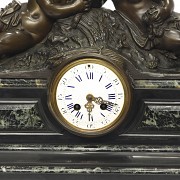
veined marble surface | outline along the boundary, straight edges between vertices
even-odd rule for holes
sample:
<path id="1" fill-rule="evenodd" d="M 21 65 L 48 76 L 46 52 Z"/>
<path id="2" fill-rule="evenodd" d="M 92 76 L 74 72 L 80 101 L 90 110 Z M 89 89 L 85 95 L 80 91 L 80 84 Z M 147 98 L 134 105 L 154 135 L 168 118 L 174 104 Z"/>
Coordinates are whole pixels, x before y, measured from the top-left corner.
<path id="1" fill-rule="evenodd" d="M 25 173 L 38 174 L 47 174 L 45 173 L 52 174 L 97 174 L 109 174 L 111 173 L 116 174 L 131 175 L 129 174 L 140 175 L 165 175 L 163 174 L 170 175 L 180 175 L 180 168 L 143 168 L 145 167 L 137 168 L 126 168 L 110 167 L 104 168 L 100 167 L 90 168 L 80 168 L 76 167 L 72 168 L 68 167 L 52 166 L 48 167 L 50 166 L 0 166 L 0 174 L 3 173 L 16 173 L 21 174 Z"/>
<path id="2" fill-rule="evenodd" d="M 38 110 L 38 102 L 33 101 L 28 103 L 18 101 L 10 102 L 6 101 L 8 102 L 0 102 L 0 134 L 6 130 L 20 131 L 25 131 L 38 130 L 40 131 L 45 130 L 47 129 L 40 114 Z"/>
<path id="3" fill-rule="evenodd" d="M 147 104 L 145 108 L 144 115 L 141 121 L 137 126 L 137 128 L 136 128 L 138 132 L 142 131 L 147 132 L 145 131 L 151 132 L 155 132 L 159 133 L 164 131 L 169 133 L 173 132 L 173 134 L 180 134 L 180 103 L 176 102 L 177 103 L 173 105 L 173 104 L 164 102 L 164 104 L 160 104 L 156 103 L 156 105 L 152 103 L 152 105 L 148 104 L 150 105 Z"/>
<path id="4" fill-rule="evenodd" d="M 180 80 L 135 80 L 133 83 L 134 87 L 137 88 L 145 88 L 150 89 L 165 88 L 169 88 L 180 89 Z"/>
<path id="5" fill-rule="evenodd" d="M 25 87 L 32 88 L 30 87 L 42 88 L 46 88 L 47 86 L 47 80 L 43 79 L 15 79 L 11 78 L 13 79 L 0 79 L 0 88 L 18 87 Z"/>
<path id="6" fill-rule="evenodd" d="M 140 152 L 167 153 L 180 153 L 180 146 L 174 145 L 175 146 L 162 145 L 164 146 L 158 145 L 89 145 L 60 145 L 46 144 L 48 145 L 42 144 L 0 144 L 0 152 L 3 151 L 36 151 L 34 152 L 42 151 L 47 152 L 45 151 L 62 152 L 81 152 L 79 153 L 88 152 Z"/>

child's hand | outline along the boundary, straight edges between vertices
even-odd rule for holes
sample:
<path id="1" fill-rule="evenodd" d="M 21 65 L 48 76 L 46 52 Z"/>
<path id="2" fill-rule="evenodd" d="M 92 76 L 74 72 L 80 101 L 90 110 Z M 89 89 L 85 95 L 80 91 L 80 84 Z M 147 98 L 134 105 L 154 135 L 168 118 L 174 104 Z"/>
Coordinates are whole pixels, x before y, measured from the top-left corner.
<path id="1" fill-rule="evenodd" d="M 146 12 L 149 18 L 150 23 L 151 22 L 160 23 L 167 19 L 170 15 L 163 7 L 157 6 L 156 7 L 152 7 Z"/>
<path id="2" fill-rule="evenodd" d="M 91 1 L 93 0 L 77 0 L 77 2 L 79 5 L 78 4 L 79 8 L 80 13 L 81 12 L 90 10 L 91 6 Z"/>

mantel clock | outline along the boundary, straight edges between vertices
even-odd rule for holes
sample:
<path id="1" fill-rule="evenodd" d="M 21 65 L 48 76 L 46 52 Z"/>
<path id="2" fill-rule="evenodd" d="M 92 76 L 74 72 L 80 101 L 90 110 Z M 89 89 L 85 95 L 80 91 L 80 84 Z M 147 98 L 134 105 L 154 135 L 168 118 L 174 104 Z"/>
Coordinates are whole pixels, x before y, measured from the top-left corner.
<path id="1" fill-rule="evenodd" d="M 113 64 L 104 60 L 92 58 L 85 58 L 83 59 L 76 60 L 63 67 L 56 72 L 51 82 L 49 89 L 49 106 L 51 110 L 57 121 L 69 130 L 74 133 L 84 136 L 97 136 L 105 134 L 111 131 L 116 127 L 123 122 L 128 111 L 130 106 L 131 98 L 131 92 L 129 83 L 127 77 L 124 72 L 123 68 L 117 67 Z"/>
<path id="2" fill-rule="evenodd" d="M 179 179 L 180 173 L 180 63 L 180 15 L 173 11 L 174 5 L 173 0 L 112 0 L 116 10 L 112 11 L 101 7 L 107 0 L 30 0 L 26 3 L 21 4 L 17 0 L 13 0 L 10 4 L 0 10 L 0 160 L 0 177 L 15 180 L 28 179 L 61 179 L 65 180 L 94 179 L 102 179 L 106 180 L 121 179 L 147 180 L 154 179 L 166 180 Z"/>

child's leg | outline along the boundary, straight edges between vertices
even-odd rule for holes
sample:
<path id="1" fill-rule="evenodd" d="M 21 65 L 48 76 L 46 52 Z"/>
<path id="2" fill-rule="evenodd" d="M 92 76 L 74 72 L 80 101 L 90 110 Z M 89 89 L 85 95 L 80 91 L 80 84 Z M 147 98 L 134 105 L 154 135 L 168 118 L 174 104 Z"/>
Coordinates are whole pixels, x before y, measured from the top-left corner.
<path id="1" fill-rule="evenodd" d="M 9 31 L 0 33 L 0 56 L 5 55 L 12 55 L 23 51 L 27 49 L 33 46 L 31 45 L 34 45 L 34 41 L 31 35 L 25 31 L 23 30 L 15 30 L 13 31 Z"/>
<path id="2" fill-rule="evenodd" d="M 175 54 L 179 56 L 180 54 L 180 31 L 178 30 L 165 30 L 164 34 L 160 41 L 160 43 L 157 48 L 171 51 L 175 53 Z"/>

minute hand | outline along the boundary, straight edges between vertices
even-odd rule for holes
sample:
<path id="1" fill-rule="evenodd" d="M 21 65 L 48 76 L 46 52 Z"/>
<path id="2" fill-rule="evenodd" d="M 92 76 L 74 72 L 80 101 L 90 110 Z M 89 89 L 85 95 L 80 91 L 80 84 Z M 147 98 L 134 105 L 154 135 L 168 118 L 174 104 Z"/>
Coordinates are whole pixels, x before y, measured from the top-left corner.
<path id="1" fill-rule="evenodd" d="M 109 101 L 103 100 L 103 98 L 99 97 L 95 98 L 97 97 L 93 97 L 93 100 L 96 104 L 101 105 L 103 104 L 115 106 L 118 105 Z"/>

